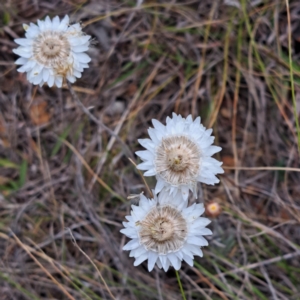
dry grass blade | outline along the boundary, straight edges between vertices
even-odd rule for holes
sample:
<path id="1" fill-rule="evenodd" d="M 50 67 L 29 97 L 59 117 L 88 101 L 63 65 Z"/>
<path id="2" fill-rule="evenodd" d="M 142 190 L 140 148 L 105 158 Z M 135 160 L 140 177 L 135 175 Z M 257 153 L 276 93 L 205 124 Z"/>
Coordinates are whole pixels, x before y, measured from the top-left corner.
<path id="1" fill-rule="evenodd" d="M 293 104 L 293 108 L 296 126 L 297 133 L 298 139 L 298 149 L 300 155 L 300 130 L 298 117 L 299 117 L 295 95 L 294 77 L 293 72 L 292 52 L 292 39 L 291 34 L 292 36 L 291 24 L 290 9 L 288 0 L 286 0 L 287 15 L 288 35 L 288 45 L 289 65 L 290 71 L 291 91 Z"/>
<path id="2" fill-rule="evenodd" d="M 238 268 L 228 271 L 224 272 L 218 275 L 223 275 L 227 273 L 236 273 L 247 270 L 253 269 L 258 267 L 276 263 L 281 261 L 290 259 L 296 257 L 300 255 L 300 251 L 296 251 L 298 252 L 290 253 L 286 254 L 281 256 L 266 260 L 244 266 L 240 268 Z"/>
<path id="3" fill-rule="evenodd" d="M 26 252 L 41 269 L 53 282 L 56 286 L 57 285 L 70 300 L 75 300 L 75 299 L 65 288 L 61 283 L 56 280 L 44 266 L 40 263 L 28 249 L 28 247 L 20 241 L 20 239 L 16 236 L 12 230 L 10 230 L 10 233 L 14 238 L 17 243 L 22 249 L 26 251 Z"/>
<path id="4" fill-rule="evenodd" d="M 73 88 L 71 83 L 68 81 L 67 80 L 67 84 L 70 92 L 73 98 L 86 115 L 94 122 L 105 130 L 117 140 L 119 141 L 126 151 L 127 155 L 132 156 L 132 154 L 130 150 L 126 144 L 122 141 L 118 135 L 105 125 L 99 120 L 91 114 L 87 108 L 82 104 Z"/>
<path id="5" fill-rule="evenodd" d="M 113 195 L 120 200 L 124 202 L 125 200 L 118 194 L 111 189 L 102 179 L 97 176 L 84 159 L 80 154 L 75 148 L 75 147 L 65 140 L 61 141 L 71 149 L 76 155 L 89 172 L 89 173 L 93 175 L 100 184 L 101 185 L 108 191 Z"/>
<path id="6" fill-rule="evenodd" d="M 101 279 L 105 286 L 108 292 L 112 299 L 116 299 L 111 292 L 106 282 L 101 274 L 101 273 L 95 264 L 89 256 L 79 247 L 73 234 L 70 228 L 67 228 L 72 238 L 72 241 L 73 243 L 76 247 L 91 263 L 95 269 L 96 269 L 97 273 Z"/>

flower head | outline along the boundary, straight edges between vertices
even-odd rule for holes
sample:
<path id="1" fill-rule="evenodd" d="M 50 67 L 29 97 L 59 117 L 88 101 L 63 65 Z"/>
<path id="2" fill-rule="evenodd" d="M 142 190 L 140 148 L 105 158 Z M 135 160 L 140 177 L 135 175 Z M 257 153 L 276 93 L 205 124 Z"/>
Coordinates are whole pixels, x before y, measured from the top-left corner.
<path id="1" fill-rule="evenodd" d="M 156 175 L 157 181 L 155 189 L 155 193 L 159 193 L 164 188 L 169 190 L 170 194 L 176 194 L 179 190 L 186 201 L 187 200 L 189 189 L 193 191 L 196 198 L 197 182 L 201 182 L 212 185 L 220 181 L 215 175 L 224 172 L 220 166 L 223 164 L 210 156 L 220 151 L 221 147 L 212 145 L 214 138 L 211 134 L 213 129 L 207 129 L 200 123 L 200 116 L 193 121 L 190 114 L 186 119 L 173 113 L 173 119 L 167 117 L 166 125 L 161 124 L 160 122 L 154 119 L 152 121 L 154 128 L 150 128 L 148 132 L 151 139 L 140 139 L 139 142 L 146 150 L 135 152 L 144 162 L 136 166 L 141 170 L 146 170 L 143 176 L 151 176 Z"/>
<path id="2" fill-rule="evenodd" d="M 222 210 L 220 205 L 217 201 L 213 201 L 205 205 L 206 211 L 206 215 L 212 218 L 218 217 L 221 214 Z"/>
<path id="3" fill-rule="evenodd" d="M 149 272 L 154 268 L 155 264 L 166 271 L 168 270 L 169 266 L 173 266 L 176 270 L 180 269 L 182 260 L 186 261 L 191 266 L 193 266 L 194 255 L 203 256 L 200 247 L 209 245 L 203 236 L 213 234 L 210 230 L 204 227 L 211 222 L 207 218 L 199 217 L 204 213 L 204 208 L 203 204 L 194 204 L 188 208 L 186 202 L 182 201 L 180 193 L 174 199 L 166 191 L 162 191 L 158 196 L 153 199 L 147 199 L 144 195 L 140 194 L 140 199 L 139 206 L 132 205 L 131 215 L 126 217 L 129 222 L 122 222 L 125 228 L 120 231 L 131 239 L 123 248 L 123 250 L 130 250 L 130 256 L 135 258 L 134 267 L 148 259 L 148 268 Z"/>
<path id="4" fill-rule="evenodd" d="M 62 87 L 63 78 L 67 78 L 72 83 L 76 81 L 76 77 L 80 78 L 84 68 L 88 68 L 88 64 L 90 57 L 84 52 L 88 50 L 90 41 L 90 36 L 86 35 L 82 32 L 80 24 L 69 25 L 69 17 L 65 16 L 60 22 L 58 15 L 51 20 L 48 15 L 44 21 L 38 20 L 37 24 L 23 25 L 26 32 L 25 34 L 26 38 L 14 39 L 20 46 L 12 51 L 21 57 L 15 63 L 22 66 L 17 71 L 27 73 L 27 79 L 32 83 L 42 85 L 46 82 L 51 88 L 54 84 L 58 87 Z"/>

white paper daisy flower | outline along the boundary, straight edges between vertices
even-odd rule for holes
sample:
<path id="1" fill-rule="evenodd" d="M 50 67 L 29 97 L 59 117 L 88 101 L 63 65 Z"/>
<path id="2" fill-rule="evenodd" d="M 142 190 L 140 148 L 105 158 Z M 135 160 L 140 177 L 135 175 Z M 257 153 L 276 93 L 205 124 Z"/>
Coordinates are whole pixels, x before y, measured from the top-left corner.
<path id="1" fill-rule="evenodd" d="M 135 258 L 134 266 L 140 265 L 143 261 L 148 260 L 148 268 L 149 272 L 154 269 L 155 264 L 166 271 L 168 270 L 169 266 L 173 266 L 176 270 L 180 269 L 182 260 L 186 261 L 191 267 L 193 264 L 194 256 L 204 256 L 200 247 L 209 245 L 207 241 L 203 236 L 212 234 L 211 230 L 205 227 L 211 222 L 206 218 L 200 217 L 205 210 L 203 204 L 197 204 L 187 207 L 187 202 L 182 201 L 180 193 L 174 199 L 166 191 L 162 191 L 158 196 L 153 199 L 147 199 L 142 193 L 140 196 L 139 206 L 132 205 L 131 216 L 126 216 L 127 222 L 122 222 L 125 228 L 120 231 L 131 239 L 123 248 L 123 250 L 130 250 L 130 256 Z"/>
<path id="2" fill-rule="evenodd" d="M 157 182 L 155 189 L 156 194 L 160 192 L 163 188 L 168 189 L 170 193 L 175 195 L 178 191 L 182 193 L 183 199 L 187 201 L 189 190 L 193 191 L 195 197 L 197 197 L 197 182 L 200 182 L 212 185 L 220 181 L 215 175 L 224 172 L 220 166 L 223 164 L 210 156 L 220 151 L 221 147 L 212 145 L 214 138 L 211 134 L 213 129 L 207 129 L 200 123 L 200 117 L 197 117 L 193 122 L 191 114 L 186 119 L 179 115 L 173 114 L 173 118 L 166 117 L 166 126 L 154 119 L 152 121 L 154 128 L 150 128 L 148 132 L 151 139 L 140 139 L 139 142 L 146 150 L 135 152 L 144 162 L 136 167 L 141 170 L 146 170 L 143 176 L 156 176 Z"/>
<path id="3" fill-rule="evenodd" d="M 26 72 L 28 81 L 34 84 L 42 85 L 46 83 L 51 87 L 54 85 L 61 88 L 64 77 L 72 83 L 76 81 L 76 78 L 80 78 L 84 68 L 88 68 L 88 63 L 92 59 L 84 52 L 88 50 L 91 36 L 83 34 L 80 24 L 69 25 L 69 17 L 65 16 L 60 22 L 58 15 L 51 20 L 48 15 L 44 21 L 38 20 L 37 25 L 32 23 L 29 25 L 24 24 L 25 34 L 26 38 L 14 39 L 20 46 L 12 51 L 21 57 L 15 63 L 22 66 L 17 70 L 20 72 Z"/>

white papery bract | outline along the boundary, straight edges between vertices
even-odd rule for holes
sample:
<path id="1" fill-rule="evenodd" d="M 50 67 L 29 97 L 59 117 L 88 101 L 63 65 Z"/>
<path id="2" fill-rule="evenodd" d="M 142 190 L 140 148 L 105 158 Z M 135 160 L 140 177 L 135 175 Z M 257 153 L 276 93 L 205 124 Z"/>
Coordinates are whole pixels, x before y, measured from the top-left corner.
<path id="1" fill-rule="evenodd" d="M 76 81 L 76 78 L 80 78 L 84 68 L 88 68 L 88 63 L 92 59 L 84 52 L 88 50 L 91 36 L 83 34 L 80 24 L 69 25 L 69 17 L 65 16 L 60 22 L 58 15 L 51 20 L 48 15 L 44 21 L 38 20 L 37 25 L 32 23 L 29 25 L 24 24 L 23 26 L 26 32 L 24 38 L 14 39 L 20 46 L 12 51 L 21 57 L 15 63 L 22 66 L 17 70 L 20 72 L 26 72 L 28 81 L 34 84 L 42 86 L 46 82 L 50 88 L 54 85 L 62 88 L 63 78 L 65 78 L 72 83 Z"/>
<path id="2" fill-rule="evenodd" d="M 123 250 L 130 250 L 130 256 L 135 258 L 134 266 L 140 265 L 143 261 L 148 260 L 148 268 L 149 272 L 154 269 L 155 264 L 166 271 L 171 265 L 178 271 L 183 260 L 193 267 L 194 256 L 204 256 L 200 247 L 209 245 L 207 241 L 203 236 L 212 234 L 211 230 L 205 227 L 211 222 L 207 218 L 199 217 L 204 213 L 204 208 L 203 204 L 197 204 L 187 207 L 187 202 L 183 201 L 181 195 L 177 194 L 175 198 L 171 197 L 168 192 L 163 191 L 153 199 L 147 199 L 142 193 L 140 196 L 139 206 L 132 205 L 131 216 L 126 216 L 127 222 L 122 222 L 125 228 L 120 231 L 131 239 L 123 248 Z"/>
<path id="3" fill-rule="evenodd" d="M 182 194 L 184 201 L 188 199 L 189 189 L 193 192 L 195 197 L 197 197 L 197 182 L 200 182 L 212 185 L 220 181 L 215 175 L 224 172 L 221 166 L 223 164 L 210 156 L 220 151 L 221 147 L 212 145 L 215 137 L 211 136 L 212 129 L 206 129 L 200 122 L 200 116 L 193 121 L 191 114 L 186 118 L 174 113 L 172 118 L 167 117 L 165 125 L 154 119 L 152 121 L 154 128 L 150 128 L 148 132 L 151 139 L 140 139 L 139 142 L 146 150 L 135 152 L 144 161 L 136 167 L 141 170 L 145 170 L 144 176 L 156 176 L 157 182 L 155 189 L 155 194 L 159 193 L 162 189 L 167 189 L 169 193 L 174 195 L 178 192 Z"/>

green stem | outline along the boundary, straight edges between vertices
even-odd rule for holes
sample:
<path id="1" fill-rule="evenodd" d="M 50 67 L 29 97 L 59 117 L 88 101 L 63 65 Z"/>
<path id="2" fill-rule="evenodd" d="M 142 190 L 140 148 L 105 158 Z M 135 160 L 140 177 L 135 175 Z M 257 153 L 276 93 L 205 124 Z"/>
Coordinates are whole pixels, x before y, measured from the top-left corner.
<path id="1" fill-rule="evenodd" d="M 179 274 L 177 270 L 175 270 L 176 274 L 176 275 L 180 289 L 182 296 L 183 300 L 186 300 L 185 294 L 183 289 Z"/>

